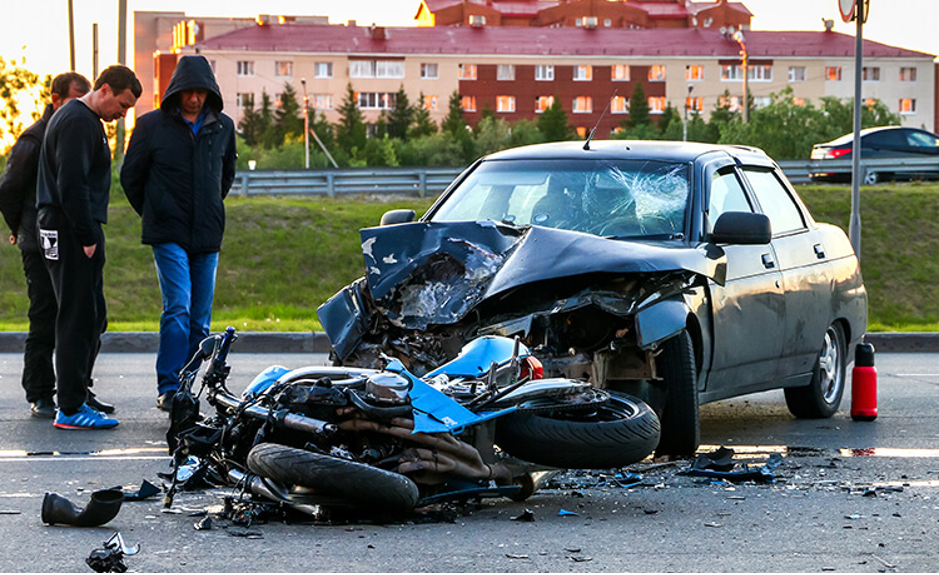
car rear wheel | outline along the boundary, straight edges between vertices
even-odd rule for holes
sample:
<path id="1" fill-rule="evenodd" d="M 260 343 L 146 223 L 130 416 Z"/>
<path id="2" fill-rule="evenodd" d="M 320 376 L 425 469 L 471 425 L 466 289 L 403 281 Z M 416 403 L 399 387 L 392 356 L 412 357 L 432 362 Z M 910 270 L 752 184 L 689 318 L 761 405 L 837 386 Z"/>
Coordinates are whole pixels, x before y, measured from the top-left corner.
<path id="1" fill-rule="evenodd" d="M 808 386 L 785 389 L 785 396 L 788 408 L 793 415 L 800 418 L 829 418 L 838 411 L 845 387 L 847 360 L 847 348 L 843 330 L 839 324 L 832 324 L 826 331 L 814 368 L 812 380 Z"/>
<path id="2" fill-rule="evenodd" d="M 880 180 L 880 176 L 877 172 L 871 171 L 866 171 L 865 175 L 863 180 L 865 185 L 873 185 L 877 184 Z"/>
<path id="3" fill-rule="evenodd" d="M 684 330 L 676 336 L 665 342 L 658 366 L 663 376 L 665 387 L 665 401 L 660 413 L 661 427 L 661 436 L 655 452 L 656 456 L 686 456 L 694 454 L 700 442 L 700 431 L 699 408 L 696 386 L 697 373 L 693 346 L 691 336 Z"/>

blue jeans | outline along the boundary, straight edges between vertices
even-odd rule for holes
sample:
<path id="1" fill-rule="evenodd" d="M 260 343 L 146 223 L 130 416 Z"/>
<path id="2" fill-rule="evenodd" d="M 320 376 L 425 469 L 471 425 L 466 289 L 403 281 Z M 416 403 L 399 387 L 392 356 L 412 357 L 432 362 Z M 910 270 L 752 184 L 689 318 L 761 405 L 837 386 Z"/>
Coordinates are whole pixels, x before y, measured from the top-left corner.
<path id="1" fill-rule="evenodd" d="M 158 395 L 179 387 L 178 373 L 195 352 L 200 342 L 209 334 L 218 260 L 218 253 L 190 254 L 178 244 L 167 243 L 152 246 L 162 294 L 163 310 L 160 325 L 160 338 L 156 366 L 158 381 Z"/>

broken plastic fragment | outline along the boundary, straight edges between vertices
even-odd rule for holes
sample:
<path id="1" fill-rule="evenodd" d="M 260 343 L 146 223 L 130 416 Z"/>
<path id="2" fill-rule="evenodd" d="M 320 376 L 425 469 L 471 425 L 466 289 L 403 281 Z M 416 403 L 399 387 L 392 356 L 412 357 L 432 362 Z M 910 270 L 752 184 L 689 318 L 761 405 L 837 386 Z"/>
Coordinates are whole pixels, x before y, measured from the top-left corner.
<path id="1" fill-rule="evenodd" d="M 213 525 L 212 518 L 208 516 L 205 516 L 198 522 L 194 524 L 195 530 L 213 530 Z"/>
<path id="2" fill-rule="evenodd" d="M 564 509 L 560 509 L 558 516 L 579 516 L 579 514 L 575 512 L 566 510 Z"/>
<path id="3" fill-rule="evenodd" d="M 93 571 L 100 573 L 123 573 L 127 571 L 127 567 L 123 560 L 125 556 L 131 556 L 137 554 L 140 548 L 139 544 L 132 547 L 127 547 L 120 533 L 116 531 L 104 544 L 103 548 L 93 550 L 88 558 L 86 558 L 86 562 Z"/>
<path id="4" fill-rule="evenodd" d="M 129 493 L 124 491 L 124 501 L 135 501 L 144 500 L 154 496 L 160 493 L 161 489 L 152 483 L 145 479 L 141 483 L 140 487 L 137 491 Z"/>
<path id="5" fill-rule="evenodd" d="M 513 518 L 512 517 L 512 521 L 527 522 L 535 522 L 535 517 L 533 511 L 527 508 L 523 513 Z"/>

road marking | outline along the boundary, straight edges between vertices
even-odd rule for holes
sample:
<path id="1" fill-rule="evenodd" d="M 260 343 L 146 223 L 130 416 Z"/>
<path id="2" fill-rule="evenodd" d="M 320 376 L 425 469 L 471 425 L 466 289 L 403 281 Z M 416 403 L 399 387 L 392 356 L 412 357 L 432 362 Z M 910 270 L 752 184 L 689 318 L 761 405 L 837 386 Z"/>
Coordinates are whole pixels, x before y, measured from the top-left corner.
<path id="1" fill-rule="evenodd" d="M 165 447 L 142 447 L 138 448 L 108 449 L 88 452 L 50 451 L 0 450 L 0 462 L 15 462 L 39 460 L 71 461 L 92 459 L 97 460 L 162 460 L 170 457 Z"/>

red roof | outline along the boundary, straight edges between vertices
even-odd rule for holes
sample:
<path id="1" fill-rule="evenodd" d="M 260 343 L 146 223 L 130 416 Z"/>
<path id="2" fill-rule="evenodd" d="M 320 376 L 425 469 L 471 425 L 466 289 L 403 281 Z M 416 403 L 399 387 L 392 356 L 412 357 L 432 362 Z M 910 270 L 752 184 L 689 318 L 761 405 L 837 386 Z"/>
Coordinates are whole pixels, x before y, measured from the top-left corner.
<path id="1" fill-rule="evenodd" d="M 623 4 L 646 11 L 652 18 L 684 18 L 703 9 L 711 8 L 717 5 L 719 1 L 692 2 L 687 9 L 684 2 L 679 0 L 663 1 L 652 1 L 632 0 Z M 484 5 L 508 16 L 536 16 L 539 11 L 557 6 L 561 2 L 554 0 L 466 0 L 468 4 Z M 463 3 L 463 0 L 423 0 L 430 12 L 436 12 Z M 728 6 L 752 17 L 752 13 L 740 2 L 728 2 Z"/>
<path id="2" fill-rule="evenodd" d="M 385 40 L 374 40 L 368 27 L 332 25 L 279 24 L 244 28 L 203 41 L 197 47 L 210 50 L 228 50 L 374 54 L 566 55 L 615 56 L 691 56 L 736 57 L 740 48 L 735 41 L 724 38 L 718 30 L 692 28 L 636 30 L 617 28 L 586 29 L 570 27 L 552 28 L 530 27 L 403 27 L 385 28 Z M 746 43 L 750 57 L 853 57 L 855 38 L 836 32 L 810 31 L 745 31 Z M 933 59 L 933 55 L 864 40 L 864 57 L 927 58 Z"/>

